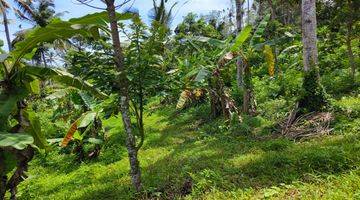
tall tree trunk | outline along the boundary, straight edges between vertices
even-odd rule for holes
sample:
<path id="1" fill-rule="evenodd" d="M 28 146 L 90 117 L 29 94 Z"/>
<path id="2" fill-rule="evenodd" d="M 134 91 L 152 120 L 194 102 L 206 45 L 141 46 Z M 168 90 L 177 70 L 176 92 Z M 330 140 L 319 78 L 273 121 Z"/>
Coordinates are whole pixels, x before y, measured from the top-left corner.
<path id="1" fill-rule="evenodd" d="M 244 84 L 243 103 L 243 111 L 245 114 L 252 115 L 256 113 L 256 108 L 255 101 L 253 93 L 252 79 L 251 68 L 246 60 L 243 60 L 244 74 Z"/>
<path id="2" fill-rule="evenodd" d="M 243 0 L 235 0 L 236 6 L 236 23 L 237 31 L 241 30 L 242 29 L 243 15 L 242 4 L 243 6 Z"/>
<path id="3" fill-rule="evenodd" d="M 0 2 L 0 8 L 2 12 L 3 16 L 3 23 L 5 31 L 5 33 L 8 45 L 9 53 L 12 49 L 12 48 L 10 36 L 8 24 L 8 20 L 6 12 L 6 9 L 3 4 L 1 0 Z"/>
<path id="4" fill-rule="evenodd" d="M 316 15 L 316 0 L 302 0 L 302 31 L 303 53 L 303 60 L 304 70 L 308 72 L 311 68 L 316 66 L 318 62 L 317 36 L 316 31 L 317 26 Z"/>
<path id="5" fill-rule="evenodd" d="M 117 23 L 115 7 L 114 0 L 106 0 L 108 16 L 109 16 L 110 22 L 112 40 L 114 51 L 114 59 L 116 67 L 119 73 L 119 86 L 121 99 L 120 103 L 122 119 L 127 136 L 126 141 L 126 145 L 128 153 L 130 165 L 130 173 L 133 185 L 137 191 L 140 191 L 142 186 L 141 183 L 141 176 L 140 165 L 137 156 L 136 141 L 135 136 L 132 132 L 131 125 L 131 120 L 129 114 L 129 104 L 128 83 L 125 66 L 124 65 L 124 59 L 122 49 L 120 43 L 119 32 Z"/>
<path id="6" fill-rule="evenodd" d="M 346 39 L 347 51 L 348 55 L 351 68 L 350 73 L 350 77 L 351 75 L 352 80 L 355 80 L 356 67 L 354 55 L 352 50 L 351 41 L 351 37 L 348 35 Z"/>
<path id="7" fill-rule="evenodd" d="M 268 0 L 268 2 L 271 14 L 271 20 L 275 20 L 276 18 L 276 14 L 275 9 L 273 3 L 273 1 L 272 0 Z"/>
<path id="8" fill-rule="evenodd" d="M 348 0 L 348 5 L 350 12 L 350 16 L 348 17 L 347 26 L 347 35 L 346 39 L 347 51 L 349 59 L 350 66 L 351 68 L 350 73 L 350 77 L 351 75 L 352 80 L 355 80 L 356 67 L 354 55 L 352 49 L 352 37 L 353 27 L 353 23 L 352 14 L 355 12 L 351 12 L 352 10 L 352 4 L 350 0 Z"/>
<path id="9" fill-rule="evenodd" d="M 247 0 L 247 23 L 249 26 L 250 22 L 250 0 Z"/>
<path id="10" fill-rule="evenodd" d="M 242 6 L 243 0 L 236 0 L 236 16 L 237 32 L 240 33 L 242 29 L 243 14 L 242 10 Z M 243 63 L 241 59 L 242 58 L 238 58 L 236 65 L 237 66 L 237 70 L 236 75 L 237 85 L 239 88 L 242 87 L 243 83 Z"/>
<path id="11" fill-rule="evenodd" d="M 302 30 L 303 52 L 303 60 L 305 75 L 304 73 L 303 88 L 303 93 L 299 101 L 299 107 L 304 113 L 309 112 L 313 112 L 322 111 L 327 108 L 328 102 L 324 88 L 321 84 L 319 72 L 317 64 L 318 64 L 318 59 L 317 38 L 316 31 L 317 27 L 316 20 L 316 0 L 302 0 Z"/>

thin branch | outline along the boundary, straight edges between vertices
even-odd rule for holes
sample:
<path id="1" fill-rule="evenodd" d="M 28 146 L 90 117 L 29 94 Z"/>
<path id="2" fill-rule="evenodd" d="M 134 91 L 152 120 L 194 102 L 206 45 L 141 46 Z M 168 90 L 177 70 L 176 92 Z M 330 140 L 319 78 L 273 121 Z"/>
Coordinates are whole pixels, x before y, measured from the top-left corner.
<path id="1" fill-rule="evenodd" d="M 133 1 L 129 7 L 127 9 L 129 12 L 131 10 L 136 0 L 133 0 Z"/>
<path id="2" fill-rule="evenodd" d="M 96 6 L 89 4 L 94 0 L 75 0 L 76 2 L 73 1 L 74 4 L 81 5 L 85 5 L 92 8 L 100 10 L 106 10 L 106 8 L 104 8 Z M 75 3 L 78 2 L 80 3 Z"/>
<path id="3" fill-rule="evenodd" d="M 136 1 L 134 0 L 124 0 L 124 2 L 116 6 L 115 5 L 115 9 L 119 9 L 120 8 L 131 1 Z"/>

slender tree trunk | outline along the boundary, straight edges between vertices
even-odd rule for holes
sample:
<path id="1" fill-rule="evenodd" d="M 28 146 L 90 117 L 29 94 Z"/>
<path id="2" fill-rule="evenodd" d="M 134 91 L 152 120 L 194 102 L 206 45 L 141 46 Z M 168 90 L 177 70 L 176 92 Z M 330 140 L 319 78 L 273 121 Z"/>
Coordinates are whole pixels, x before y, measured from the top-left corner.
<path id="1" fill-rule="evenodd" d="M 213 78 L 209 79 L 209 92 L 211 108 L 211 117 L 214 119 L 222 115 L 222 106 L 221 97 L 223 93 L 223 84 L 221 80 L 220 73 L 219 69 L 217 67 L 213 72 L 212 77 Z"/>
<path id="2" fill-rule="evenodd" d="M 45 51 L 46 50 L 42 49 L 40 53 L 41 53 L 41 59 L 43 62 L 45 68 L 47 68 L 47 64 L 45 56 Z M 40 47 L 42 48 L 44 47 Z"/>
<path id="3" fill-rule="evenodd" d="M 237 74 L 236 78 L 237 82 L 237 85 L 240 89 L 243 85 L 243 62 L 241 58 L 239 57 L 237 60 L 236 64 L 237 68 Z"/>
<path id="4" fill-rule="evenodd" d="M 356 67 L 354 55 L 352 49 L 351 43 L 351 39 L 350 36 L 347 36 L 346 40 L 347 50 L 348 55 L 351 68 L 350 73 L 351 78 L 354 80 L 355 80 Z"/>
<path id="5" fill-rule="evenodd" d="M 247 25 L 251 24 L 250 23 L 250 0 L 247 0 Z"/>
<path id="6" fill-rule="evenodd" d="M 268 0 L 268 2 L 271 14 L 271 20 L 275 20 L 276 18 L 276 14 L 275 9 L 273 3 L 273 1 L 272 0 Z"/>
<path id="7" fill-rule="evenodd" d="M 242 1 L 244 0 L 236 0 L 236 16 L 237 32 L 240 33 L 242 29 L 243 14 L 242 9 Z M 241 59 L 242 58 L 238 58 L 236 65 L 237 66 L 237 70 L 236 75 L 237 85 L 239 88 L 242 87 L 243 83 L 243 63 Z"/>
<path id="8" fill-rule="evenodd" d="M 245 114 L 252 115 L 256 113 L 255 102 L 254 96 L 253 93 L 252 80 L 251 69 L 247 61 L 244 60 L 243 62 L 244 70 L 244 85 L 243 104 L 243 111 Z"/>
<path id="9" fill-rule="evenodd" d="M 1 0 L 0 2 L 0 8 L 2 11 L 3 17 L 3 21 L 5 32 L 6 38 L 8 45 L 9 53 L 12 49 L 12 48 L 10 36 L 8 24 L 8 20 L 5 7 L 4 6 Z"/>
<path id="10" fill-rule="evenodd" d="M 317 40 L 316 27 L 317 29 L 316 12 L 316 0 L 302 0 L 302 31 L 303 53 L 303 61 L 304 69 L 305 71 L 309 71 L 311 67 L 315 67 L 318 63 L 318 57 Z"/>
<path id="11" fill-rule="evenodd" d="M 136 142 L 134 134 L 132 133 L 130 116 L 129 115 L 129 105 L 128 82 L 126 72 L 124 64 L 124 59 L 121 46 L 120 45 L 120 41 L 115 9 L 114 0 L 106 0 L 107 8 L 108 15 L 110 20 L 111 32 L 112 39 L 114 51 L 114 58 L 115 64 L 119 73 L 119 83 L 121 100 L 120 103 L 122 119 L 127 136 L 126 141 L 126 145 L 128 153 L 130 164 L 130 173 L 133 185 L 137 191 L 140 191 L 142 186 L 141 183 L 141 176 L 140 165 L 137 156 Z"/>
<path id="12" fill-rule="evenodd" d="M 259 0 L 258 7 L 258 13 L 257 11 L 258 18 L 257 16 L 258 19 L 263 18 L 260 16 L 263 16 L 264 12 L 264 0 Z"/>
<path id="13" fill-rule="evenodd" d="M 347 27 L 347 35 L 346 39 L 347 51 L 349 59 L 350 66 L 351 68 L 350 73 L 350 77 L 351 75 L 352 80 L 355 80 L 356 67 L 354 55 L 352 49 L 352 40 L 353 24 L 352 13 L 355 13 L 353 12 L 349 12 L 351 13 L 349 17 L 348 16 Z M 350 11 L 352 11 L 352 5 L 350 0 L 348 0 L 348 6 Z"/>
<path id="14" fill-rule="evenodd" d="M 241 30 L 242 29 L 243 15 L 242 4 L 243 6 L 243 0 L 235 0 L 236 6 L 236 23 L 237 31 Z"/>

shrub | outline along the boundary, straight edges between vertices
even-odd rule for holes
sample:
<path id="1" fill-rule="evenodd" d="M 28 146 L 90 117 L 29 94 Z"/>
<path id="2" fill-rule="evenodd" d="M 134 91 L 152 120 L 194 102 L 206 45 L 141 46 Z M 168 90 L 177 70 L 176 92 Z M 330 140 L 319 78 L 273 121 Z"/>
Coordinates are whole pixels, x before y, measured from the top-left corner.
<path id="1" fill-rule="evenodd" d="M 304 110 L 302 111 L 305 112 L 321 111 L 325 110 L 328 105 L 328 98 L 324 88 L 320 82 L 319 72 L 317 67 L 312 67 L 309 71 L 305 73 L 304 77 L 303 86 L 303 90 L 301 98 L 300 96 L 299 107 Z"/>

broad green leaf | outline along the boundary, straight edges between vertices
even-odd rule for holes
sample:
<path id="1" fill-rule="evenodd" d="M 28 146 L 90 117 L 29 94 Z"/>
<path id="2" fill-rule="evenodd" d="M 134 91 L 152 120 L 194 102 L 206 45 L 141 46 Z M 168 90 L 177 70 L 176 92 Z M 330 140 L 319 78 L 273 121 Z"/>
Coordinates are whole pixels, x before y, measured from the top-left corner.
<path id="1" fill-rule="evenodd" d="M 82 141 L 83 137 L 78 130 L 76 131 L 75 132 L 73 136 L 73 139 L 76 140 Z"/>
<path id="2" fill-rule="evenodd" d="M 226 43 L 224 41 L 208 37 L 200 36 L 196 36 L 192 37 L 188 37 L 189 41 L 190 40 L 201 42 L 207 43 L 213 46 L 218 47 L 224 47 L 222 46 Z"/>
<path id="3" fill-rule="evenodd" d="M 202 82 L 208 75 L 210 73 L 207 69 L 203 68 L 201 69 L 200 70 L 196 76 L 194 80 L 196 82 Z"/>
<path id="4" fill-rule="evenodd" d="M 43 149 L 47 149 L 48 147 L 48 145 L 45 136 L 42 131 L 41 128 L 41 124 L 39 118 L 33 111 L 29 110 L 28 109 L 25 113 L 26 118 L 29 120 L 29 127 L 26 128 L 26 131 L 30 134 L 31 134 L 34 139 L 34 143 L 38 148 Z"/>
<path id="5" fill-rule="evenodd" d="M 84 29 L 74 29 L 69 22 L 65 22 L 60 20 L 56 20 L 51 23 L 45 27 L 37 27 L 25 34 L 25 38 L 23 41 L 16 43 L 15 48 L 11 53 L 11 55 L 15 60 L 15 64 L 26 54 L 32 52 L 34 48 L 37 48 L 39 44 L 43 43 L 52 42 L 58 39 L 67 39 L 79 34 L 85 36 L 90 36 L 89 32 Z"/>
<path id="6" fill-rule="evenodd" d="M 67 95 L 68 95 L 67 91 L 65 89 L 61 89 L 59 90 L 58 90 L 47 96 L 45 99 L 52 100 L 62 98 L 66 96 Z"/>
<path id="7" fill-rule="evenodd" d="M 2 151 L 1 153 L 0 151 L 0 163 L 5 163 L 0 165 L 0 176 L 3 175 L 5 175 L 12 171 L 16 166 L 17 162 L 16 155 L 12 153 L 6 151 Z"/>
<path id="8" fill-rule="evenodd" d="M 45 27 L 37 27 L 32 30 L 27 32 L 23 41 L 19 42 L 15 45 L 15 49 L 11 52 L 11 56 L 15 59 L 16 64 L 25 54 L 29 53 L 41 43 L 50 43 L 56 40 L 65 40 L 70 38 L 76 35 L 81 35 L 87 37 L 92 37 L 95 32 L 95 37 L 98 37 L 98 33 L 95 31 L 96 27 L 106 29 L 106 24 L 109 20 L 108 19 L 107 12 L 103 12 L 90 14 L 83 17 L 70 19 L 69 21 L 63 21 L 59 19 L 55 19 L 49 24 Z M 133 15 L 129 13 L 123 14 L 117 13 L 117 20 L 125 20 L 130 19 Z"/>
<path id="9" fill-rule="evenodd" d="M 97 27 L 92 27 L 90 28 L 89 29 L 89 30 L 94 38 L 96 40 L 100 39 L 100 35 L 99 28 Z"/>
<path id="10" fill-rule="evenodd" d="M 9 96 L 5 95 L 0 95 L 0 130 L 1 128 L 1 127 L 5 126 L 5 122 L 7 121 L 9 116 L 14 109 L 16 108 L 16 104 L 19 99 L 15 96 L 13 95 Z"/>
<path id="11" fill-rule="evenodd" d="M 81 128 L 86 127 L 95 120 L 95 118 L 97 114 L 97 112 L 88 112 L 84 114 L 82 114 L 84 115 L 80 118 L 78 128 Z"/>
<path id="12" fill-rule="evenodd" d="M 30 91 L 34 94 L 40 94 L 40 83 L 38 79 L 34 79 L 33 81 L 29 83 L 30 87 Z"/>
<path id="13" fill-rule="evenodd" d="M 107 10 L 102 12 L 100 12 L 86 15 L 82 17 L 78 18 L 73 18 L 68 21 L 72 24 L 83 24 L 81 25 L 88 24 L 86 25 L 92 24 L 97 25 L 106 26 L 109 21 L 108 14 Z M 134 15 L 130 13 L 116 13 L 117 21 L 127 20 L 131 19 Z"/>
<path id="14" fill-rule="evenodd" d="M 15 108 L 16 110 L 16 105 L 18 101 L 22 100 L 27 95 L 27 91 L 23 89 L 24 90 L 19 90 L 18 93 L 12 93 L 8 95 L 2 94 L 0 94 L 0 130 L 4 129 L 6 127 L 7 121 L 10 115 Z"/>
<path id="15" fill-rule="evenodd" d="M 4 132 L 0 132 L 0 147 L 11 147 L 21 150 L 25 149 L 28 145 L 30 145 L 34 143 L 34 139 L 31 135 L 25 134 L 15 133 L 17 134 L 8 133 Z"/>
<path id="16" fill-rule="evenodd" d="M 27 73 L 38 77 L 41 79 L 45 80 L 52 79 L 55 81 L 64 85 L 73 87 L 78 89 L 87 91 L 91 93 L 99 98 L 105 98 L 107 95 L 101 92 L 95 88 L 89 83 L 78 78 L 67 72 L 56 69 L 40 67 L 32 66 L 26 66 L 25 69 Z"/>
<path id="17" fill-rule="evenodd" d="M 94 110 L 96 105 L 96 103 L 92 97 L 87 94 L 88 93 L 82 92 L 81 91 L 79 92 L 78 93 L 86 106 L 86 107 L 92 109 L 90 110 Z"/>
<path id="18" fill-rule="evenodd" d="M 235 42 L 232 46 L 231 49 L 231 51 L 238 51 L 241 47 L 244 42 L 248 39 L 252 30 L 252 26 L 250 25 L 248 25 L 243 29 L 242 30 L 238 36 L 236 37 Z"/>
<path id="19" fill-rule="evenodd" d="M 270 19 L 270 14 L 267 14 L 260 23 L 257 28 L 250 42 L 251 47 L 252 46 L 256 45 L 256 44 L 261 42 L 261 40 L 260 40 L 263 36 L 265 32 L 265 30 Z"/>

